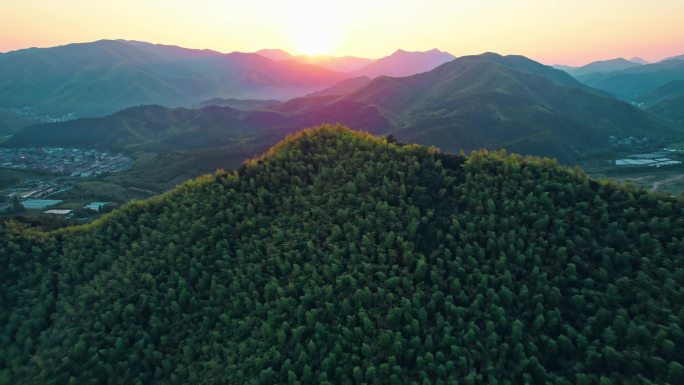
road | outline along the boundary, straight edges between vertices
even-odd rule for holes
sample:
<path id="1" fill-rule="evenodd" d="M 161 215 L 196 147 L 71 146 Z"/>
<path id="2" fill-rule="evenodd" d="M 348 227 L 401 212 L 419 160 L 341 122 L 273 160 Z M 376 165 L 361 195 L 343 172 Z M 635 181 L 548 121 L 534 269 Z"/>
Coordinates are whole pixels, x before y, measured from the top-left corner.
<path id="1" fill-rule="evenodd" d="M 663 180 L 653 182 L 652 187 L 650 191 L 653 192 L 657 191 L 660 186 L 665 183 L 669 183 L 683 178 L 684 174 L 680 174 L 668 178 Z"/>

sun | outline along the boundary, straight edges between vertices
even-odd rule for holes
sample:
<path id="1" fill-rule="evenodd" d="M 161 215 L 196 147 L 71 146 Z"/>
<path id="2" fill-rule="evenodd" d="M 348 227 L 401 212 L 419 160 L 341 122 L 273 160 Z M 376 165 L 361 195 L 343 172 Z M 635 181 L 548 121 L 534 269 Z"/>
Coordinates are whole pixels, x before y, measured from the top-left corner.
<path id="1" fill-rule="evenodd" d="M 283 6 L 279 17 L 283 26 L 283 33 L 296 53 L 312 56 L 330 54 L 334 52 L 340 40 L 344 17 L 334 2 L 315 0 L 293 0 L 282 2 Z"/>
<path id="2" fill-rule="evenodd" d="M 323 55 L 332 53 L 334 51 L 336 44 L 336 38 L 331 30 L 327 30 L 322 26 L 314 28 L 308 29 L 305 31 L 297 31 L 297 33 L 293 33 L 291 37 L 293 47 L 298 53 L 311 56 Z"/>

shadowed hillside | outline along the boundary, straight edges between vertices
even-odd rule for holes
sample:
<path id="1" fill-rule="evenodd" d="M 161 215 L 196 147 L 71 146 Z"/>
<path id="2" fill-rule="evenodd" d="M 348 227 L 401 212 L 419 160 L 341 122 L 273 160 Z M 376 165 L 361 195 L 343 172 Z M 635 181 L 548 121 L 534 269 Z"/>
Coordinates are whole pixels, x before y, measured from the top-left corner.
<path id="1" fill-rule="evenodd" d="M 675 80 L 668 82 L 649 93 L 642 96 L 639 100 L 642 106 L 652 113 L 675 122 L 684 122 L 684 79 L 680 80 Z"/>
<path id="2" fill-rule="evenodd" d="M 239 110 L 224 106 L 210 106 L 199 109 L 173 108 L 152 105 L 130 108 L 102 118 L 83 118 L 65 122 L 33 125 L 25 128 L 6 141 L 2 146 L 11 147 L 58 146 L 71 147 L 90 147 L 121 151 L 150 150 L 158 151 L 203 149 L 224 146 L 237 137 L 266 149 L 289 133 L 304 127 L 332 121 L 350 125 L 368 131 L 387 129 L 388 124 L 374 108 L 363 104 L 345 101 L 329 104 L 314 113 L 303 114 L 293 110 L 289 113 L 266 110 Z"/>
<path id="3" fill-rule="evenodd" d="M 371 132 L 382 132 L 388 129 L 389 123 L 376 108 L 355 102 L 341 101 L 327 105 L 315 113 L 282 112 L 266 110 L 243 111 L 227 107 L 210 106 L 199 109 L 169 108 L 158 106 L 143 106 L 127 109 L 102 118 L 83 118 L 60 123 L 32 125 L 21 130 L 0 145 L 4 147 L 77 147 L 126 153 L 134 159 L 133 169 L 107 176 L 100 181 L 131 189 L 162 192 L 189 178 L 222 169 L 238 167 L 244 159 L 261 153 L 290 133 L 305 127 L 330 122 L 342 123 Z"/>
<path id="4" fill-rule="evenodd" d="M 0 136 L 3 136 L 12 134 L 24 127 L 30 125 L 35 124 L 36 120 L 33 118 L 25 116 L 22 116 L 13 112 L 0 109 Z"/>

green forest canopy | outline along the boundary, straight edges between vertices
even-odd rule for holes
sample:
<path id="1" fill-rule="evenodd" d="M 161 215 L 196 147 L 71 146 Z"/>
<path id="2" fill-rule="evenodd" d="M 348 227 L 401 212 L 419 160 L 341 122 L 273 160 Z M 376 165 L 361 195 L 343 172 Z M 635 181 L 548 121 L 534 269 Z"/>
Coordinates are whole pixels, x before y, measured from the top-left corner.
<path id="1" fill-rule="evenodd" d="M 5 222 L 0 233 L 0 384 L 383 384 L 684 384 L 684 206 L 682 200 L 587 178 L 580 170 L 561 167 L 551 160 L 481 151 L 466 158 L 419 146 L 398 144 L 336 126 L 326 126 L 292 135 L 262 157 L 248 161 L 237 172 L 223 172 L 189 181 L 167 194 L 119 209 L 93 224 L 47 233 Z"/>

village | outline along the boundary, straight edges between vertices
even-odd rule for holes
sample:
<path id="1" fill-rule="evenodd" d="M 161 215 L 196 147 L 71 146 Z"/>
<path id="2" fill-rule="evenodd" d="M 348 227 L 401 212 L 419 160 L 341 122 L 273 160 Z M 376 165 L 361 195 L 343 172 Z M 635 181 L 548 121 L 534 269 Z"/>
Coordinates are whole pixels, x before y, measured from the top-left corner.
<path id="1" fill-rule="evenodd" d="M 19 180 L 0 189 L 0 213 L 10 214 L 27 210 L 39 214 L 54 214 L 64 216 L 71 216 L 75 210 L 62 208 L 63 199 L 54 198 L 64 192 L 69 191 L 78 180 L 92 178 L 129 169 L 133 164 L 133 160 L 121 154 L 116 154 L 89 149 L 50 147 L 40 147 L 36 148 L 0 148 L 0 169 L 20 171 L 27 173 L 32 177 Z M 94 201 L 83 205 L 83 209 L 98 213 L 110 203 Z"/>
<path id="2" fill-rule="evenodd" d="M 133 163 L 132 159 L 121 154 L 115 154 L 93 150 L 87 150 L 75 148 L 47 147 L 39 147 L 35 148 L 0 148 L 0 168 L 42 171 L 65 175 L 83 177 L 91 177 L 125 170 L 131 167 Z"/>

